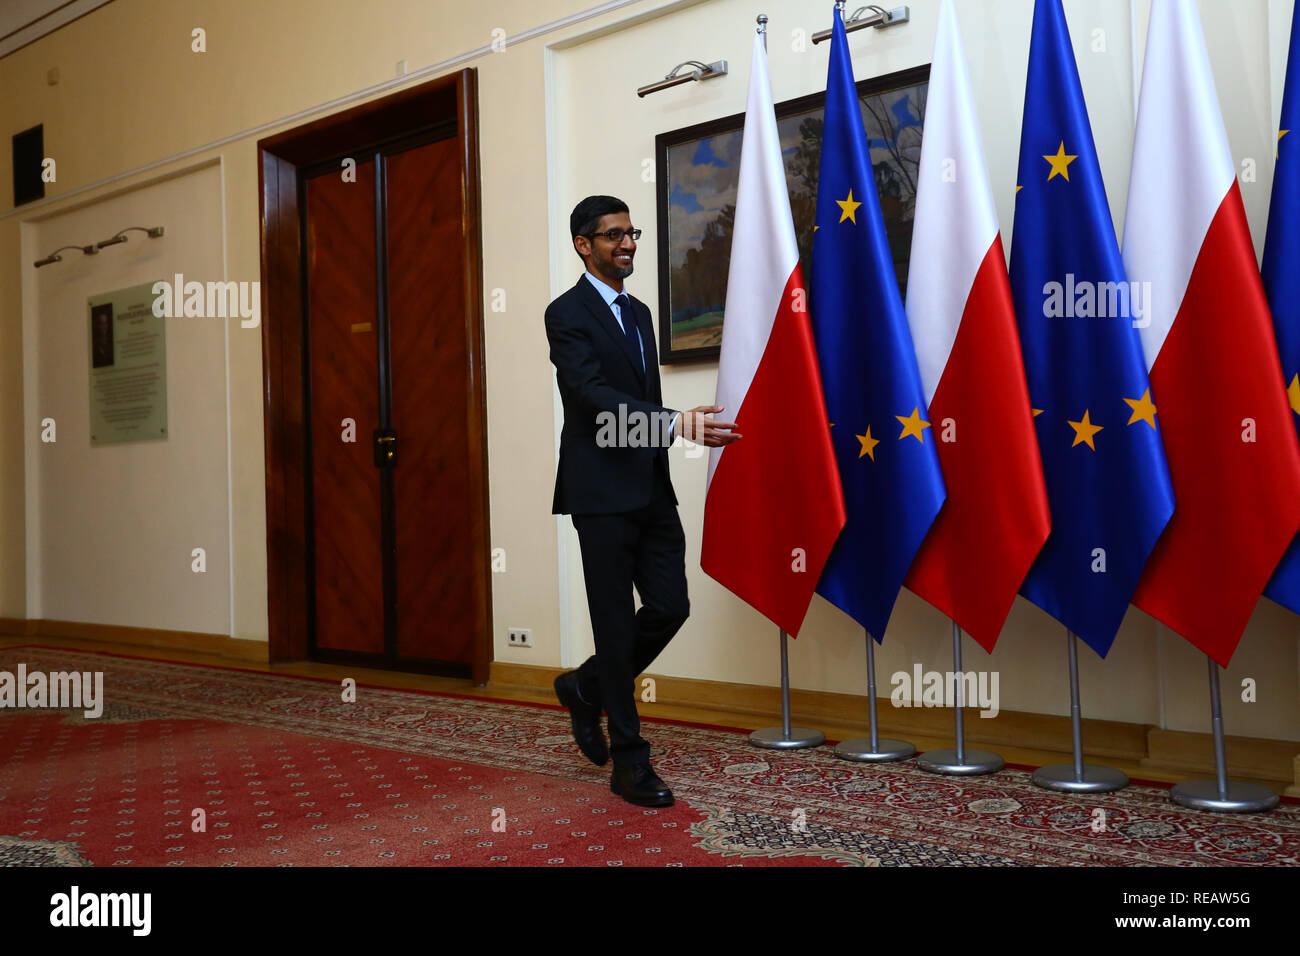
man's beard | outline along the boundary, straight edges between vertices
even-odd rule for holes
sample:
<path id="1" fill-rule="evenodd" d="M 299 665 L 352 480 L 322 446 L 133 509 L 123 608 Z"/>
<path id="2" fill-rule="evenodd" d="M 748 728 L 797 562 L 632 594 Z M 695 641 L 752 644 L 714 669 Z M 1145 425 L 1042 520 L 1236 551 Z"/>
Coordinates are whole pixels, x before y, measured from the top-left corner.
<path id="1" fill-rule="evenodd" d="M 600 265 L 606 270 L 608 275 L 621 279 L 624 279 L 632 275 L 634 271 L 634 261 L 630 261 L 627 266 L 619 266 L 611 256 L 607 259 L 600 262 Z"/>

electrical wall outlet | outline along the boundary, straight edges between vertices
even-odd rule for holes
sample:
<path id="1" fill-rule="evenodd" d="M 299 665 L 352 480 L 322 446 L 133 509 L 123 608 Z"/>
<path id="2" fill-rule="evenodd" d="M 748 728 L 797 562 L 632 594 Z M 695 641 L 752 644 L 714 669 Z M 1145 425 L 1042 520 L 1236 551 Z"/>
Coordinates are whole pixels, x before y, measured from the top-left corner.
<path id="1" fill-rule="evenodd" d="M 510 647 L 517 647 L 532 648 L 531 629 L 523 628 L 508 628 L 508 642 Z"/>

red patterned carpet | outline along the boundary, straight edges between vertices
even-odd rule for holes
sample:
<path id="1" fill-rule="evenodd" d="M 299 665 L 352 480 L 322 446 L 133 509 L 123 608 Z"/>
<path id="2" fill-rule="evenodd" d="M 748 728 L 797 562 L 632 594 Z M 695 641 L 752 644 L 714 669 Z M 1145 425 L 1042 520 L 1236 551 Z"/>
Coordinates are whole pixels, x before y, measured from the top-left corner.
<path id="1" fill-rule="evenodd" d="M 1069 796 L 1040 791 L 1023 770 L 1010 769 L 989 777 L 953 779 L 926 774 L 910 763 L 870 766 L 842 762 L 825 749 L 784 753 L 752 749 L 743 733 L 644 720 L 659 774 L 673 787 L 678 803 L 661 811 L 634 807 L 608 792 L 608 772 L 583 760 L 569 736 L 567 711 L 552 707 L 360 686 L 357 703 L 344 703 L 334 682 L 44 648 L 0 649 L 0 670 L 104 671 L 105 710 L 97 720 L 74 711 L 0 709 L 0 865 L 146 866 L 327 865 L 777 866 L 1300 865 L 1300 809 L 1293 800 L 1268 815 L 1204 814 L 1175 807 L 1161 787 L 1135 785 L 1115 795 Z M 207 829 L 194 825 L 201 809 Z"/>

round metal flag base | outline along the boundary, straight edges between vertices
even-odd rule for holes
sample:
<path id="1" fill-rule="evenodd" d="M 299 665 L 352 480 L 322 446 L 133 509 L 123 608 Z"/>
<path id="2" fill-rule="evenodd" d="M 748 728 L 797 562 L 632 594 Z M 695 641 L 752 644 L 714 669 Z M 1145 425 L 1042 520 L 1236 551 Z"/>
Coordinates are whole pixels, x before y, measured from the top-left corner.
<path id="1" fill-rule="evenodd" d="M 908 759 L 916 754 L 916 748 L 908 742 L 885 738 L 877 739 L 877 746 L 873 749 L 869 738 L 857 738 L 839 743 L 834 749 L 835 755 L 848 760 L 867 762 L 888 762 Z"/>
<path id="2" fill-rule="evenodd" d="M 1236 781 L 1228 781 L 1226 797 L 1220 796 L 1216 780 L 1197 780 L 1178 783 L 1171 789 L 1170 797 L 1173 802 L 1192 809 L 1220 812 L 1261 812 L 1273 809 L 1280 802 L 1277 794 L 1262 786 Z"/>
<path id="3" fill-rule="evenodd" d="M 815 729 L 792 727 L 788 738 L 781 727 L 759 729 L 751 733 L 749 740 L 753 746 L 768 749 L 800 749 L 820 746 L 826 742 L 825 733 Z"/>
<path id="4" fill-rule="evenodd" d="M 964 762 L 959 762 L 955 749 L 932 750 L 921 754 L 916 761 L 918 766 L 930 772 L 951 775 L 973 775 L 993 773 L 1005 768 L 1005 761 L 1000 756 L 986 751 L 969 749 L 964 752 Z"/>
<path id="5" fill-rule="evenodd" d="M 1084 764 L 1082 779 L 1076 779 L 1074 764 L 1057 764 L 1040 768 L 1033 773 L 1032 780 L 1037 786 L 1054 791 L 1084 793 L 1114 792 L 1128 786 L 1129 778 L 1123 773 L 1112 768 Z"/>

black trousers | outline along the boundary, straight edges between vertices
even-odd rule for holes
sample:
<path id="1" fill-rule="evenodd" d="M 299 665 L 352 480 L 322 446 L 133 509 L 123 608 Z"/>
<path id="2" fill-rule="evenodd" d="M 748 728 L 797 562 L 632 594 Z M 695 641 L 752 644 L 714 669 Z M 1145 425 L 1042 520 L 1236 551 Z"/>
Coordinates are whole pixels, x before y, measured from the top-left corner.
<path id="1" fill-rule="evenodd" d="M 651 499 L 647 507 L 626 513 L 597 515 L 571 515 L 580 543 L 587 595 L 596 651 L 578 669 L 578 691 L 586 702 L 602 706 L 607 716 L 611 755 L 616 765 L 627 766 L 649 762 L 650 746 L 641 736 L 636 701 L 636 679 L 660 653 L 690 615 L 684 564 L 685 542 L 681 521 L 657 467 Z M 642 600 L 642 607 L 635 611 L 633 585 Z"/>

